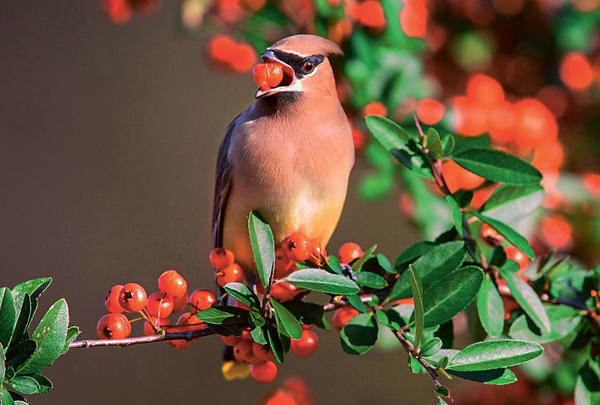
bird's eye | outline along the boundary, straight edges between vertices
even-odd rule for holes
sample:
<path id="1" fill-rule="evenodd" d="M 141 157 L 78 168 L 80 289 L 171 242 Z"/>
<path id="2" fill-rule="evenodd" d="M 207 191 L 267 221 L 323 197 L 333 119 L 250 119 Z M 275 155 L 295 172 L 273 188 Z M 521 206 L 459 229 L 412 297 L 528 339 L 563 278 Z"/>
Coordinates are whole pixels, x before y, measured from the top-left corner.
<path id="1" fill-rule="evenodd" d="M 313 62 L 312 61 L 308 61 L 303 64 L 302 68 L 305 73 L 309 73 L 313 71 L 315 66 Z"/>

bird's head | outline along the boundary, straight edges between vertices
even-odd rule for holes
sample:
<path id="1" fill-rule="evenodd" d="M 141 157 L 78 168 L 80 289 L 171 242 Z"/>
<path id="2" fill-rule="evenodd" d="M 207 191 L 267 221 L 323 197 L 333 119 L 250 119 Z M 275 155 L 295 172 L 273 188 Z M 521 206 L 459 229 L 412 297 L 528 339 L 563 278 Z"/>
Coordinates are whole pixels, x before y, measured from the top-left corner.
<path id="1" fill-rule="evenodd" d="M 270 46 L 261 56 L 264 61 L 276 63 L 282 67 L 283 73 L 283 78 L 279 85 L 271 88 L 258 90 L 255 97 L 260 98 L 272 96 L 281 93 L 320 93 L 324 92 L 335 93 L 335 80 L 328 56 L 332 54 L 344 54 L 339 46 L 324 38 L 314 35 L 301 34 L 284 38 Z"/>

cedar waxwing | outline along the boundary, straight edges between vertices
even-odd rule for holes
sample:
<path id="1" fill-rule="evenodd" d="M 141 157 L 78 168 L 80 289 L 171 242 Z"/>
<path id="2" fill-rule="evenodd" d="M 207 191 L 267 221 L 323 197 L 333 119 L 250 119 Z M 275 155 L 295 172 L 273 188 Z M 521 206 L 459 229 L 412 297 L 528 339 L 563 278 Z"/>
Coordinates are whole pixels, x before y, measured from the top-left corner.
<path id="1" fill-rule="evenodd" d="M 283 39 L 270 46 L 261 56 L 265 61 L 279 64 L 283 70 L 283 81 L 276 87 L 258 90 L 253 104 L 236 118 L 229 126 L 218 152 L 213 217 L 213 246 L 231 249 L 250 283 L 257 279 L 248 234 L 248 215 L 251 210 L 257 211 L 271 226 L 276 244 L 280 243 L 292 233 L 298 231 L 325 247 L 331 236 L 339 219 L 346 195 L 350 172 L 354 163 L 354 148 L 350 128 L 337 94 L 333 72 L 328 58 L 329 54 L 342 54 L 341 49 L 331 41 L 312 35 L 295 35 Z"/>

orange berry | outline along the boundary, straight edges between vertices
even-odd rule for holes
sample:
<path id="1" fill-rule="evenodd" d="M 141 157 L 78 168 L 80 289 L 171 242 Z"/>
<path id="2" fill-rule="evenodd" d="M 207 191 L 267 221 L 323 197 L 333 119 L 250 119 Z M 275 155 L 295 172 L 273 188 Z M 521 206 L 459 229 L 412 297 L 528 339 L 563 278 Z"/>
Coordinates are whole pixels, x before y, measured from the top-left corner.
<path id="1" fill-rule="evenodd" d="M 309 357 L 313 355 L 316 351 L 318 347 L 319 341 L 318 337 L 313 331 L 309 330 L 303 330 L 302 335 L 299 340 L 292 339 L 290 348 L 295 355 L 299 357 Z"/>
<path id="2" fill-rule="evenodd" d="M 283 281 L 279 281 L 272 286 L 271 293 L 271 297 L 275 300 L 279 302 L 285 302 L 293 300 L 300 292 L 300 289 L 296 286 L 288 282 Z"/>
<path id="3" fill-rule="evenodd" d="M 273 361 L 267 361 L 260 363 L 254 364 L 251 369 L 251 377 L 256 381 L 260 383 L 270 383 L 276 379 L 277 375 L 277 367 Z"/>
<path id="4" fill-rule="evenodd" d="M 210 252 L 209 259 L 210 264 L 217 270 L 221 270 L 233 264 L 234 264 L 234 255 L 232 251 L 224 248 L 219 247 L 214 249 Z"/>
<path id="5" fill-rule="evenodd" d="M 449 160 L 442 163 L 442 173 L 451 192 L 454 192 L 459 189 L 464 189 L 468 190 L 476 188 L 485 182 L 485 179 L 463 168 L 453 161 Z"/>
<path id="6" fill-rule="evenodd" d="M 146 304 L 146 308 L 149 314 L 156 317 L 165 318 L 169 316 L 173 311 L 174 304 L 172 299 L 159 292 L 155 292 L 149 296 Z"/>
<path id="7" fill-rule="evenodd" d="M 246 363 L 251 363 L 254 358 L 254 354 L 252 349 L 253 341 L 245 339 L 240 339 L 234 346 L 233 350 L 235 359 L 239 362 Z"/>
<path id="8" fill-rule="evenodd" d="M 287 255 L 291 261 L 299 262 L 307 260 L 310 256 L 313 247 L 311 241 L 303 234 L 299 232 L 293 232 L 287 239 L 286 247 L 287 249 Z"/>
<path id="9" fill-rule="evenodd" d="M 427 25 L 428 13 L 424 2 L 417 0 L 407 0 L 404 5 L 399 14 L 399 18 L 402 29 L 406 36 L 415 38 L 418 37 L 423 37 L 427 32 Z"/>
<path id="10" fill-rule="evenodd" d="M 141 311 L 145 307 L 147 299 L 146 291 L 139 284 L 135 283 L 129 283 L 124 285 L 119 294 L 119 304 L 125 311 L 130 312 L 137 312 Z"/>
<path id="11" fill-rule="evenodd" d="M 340 262 L 344 264 L 348 264 L 354 260 L 364 255 L 364 251 L 362 249 L 358 244 L 351 242 L 347 242 L 342 245 L 339 250 L 338 254 Z"/>
<path id="12" fill-rule="evenodd" d="M 488 110 L 489 115 L 488 120 L 490 138 L 496 142 L 503 143 L 511 141 L 516 135 L 516 131 L 517 117 L 512 104 L 506 101 L 500 101 Z"/>
<path id="13" fill-rule="evenodd" d="M 227 283 L 234 282 L 241 282 L 243 279 L 243 272 L 240 266 L 236 263 L 235 263 L 217 272 L 216 277 L 217 282 L 219 286 L 224 287 Z"/>
<path id="14" fill-rule="evenodd" d="M 583 173 L 582 180 L 584 188 L 590 193 L 592 197 L 599 198 L 600 196 L 600 174 L 596 173 Z"/>
<path id="15" fill-rule="evenodd" d="M 287 248 L 284 246 L 278 246 L 275 251 L 275 278 L 280 279 L 284 278 L 293 272 L 295 268 L 295 263 L 288 257 L 287 252 Z"/>
<path id="16" fill-rule="evenodd" d="M 558 126 L 555 118 L 547 107 L 539 101 L 535 99 L 524 99 L 514 105 L 516 116 L 516 132 L 514 140 L 519 147 L 524 148 L 533 148 L 545 142 L 556 139 L 558 134 Z"/>
<path id="17" fill-rule="evenodd" d="M 230 61 L 233 70 L 239 73 L 242 73 L 250 71 L 255 63 L 257 56 L 255 50 L 250 45 L 241 43 L 243 44 L 236 44 L 235 51 L 235 57 Z"/>
<path id="18" fill-rule="evenodd" d="M 455 115 L 455 119 L 454 126 L 457 131 L 466 136 L 477 136 L 483 134 L 488 129 L 488 115 L 484 107 L 479 103 L 473 99 L 465 96 L 459 96 L 453 98 L 451 102 Z"/>
<path id="19" fill-rule="evenodd" d="M 183 277 L 175 270 L 167 270 L 161 274 L 158 279 L 158 286 L 159 290 L 165 294 L 170 297 L 180 297 L 184 296 L 187 292 L 187 283 Z"/>
<path id="20" fill-rule="evenodd" d="M 501 235 L 494 229 L 487 224 L 484 223 L 481 228 L 480 234 L 483 241 L 487 244 L 491 246 L 498 246 L 503 243 L 504 237 Z"/>
<path id="21" fill-rule="evenodd" d="M 204 310 L 209 308 L 216 302 L 216 298 L 213 292 L 207 289 L 197 289 L 190 295 L 189 301 L 191 305 L 199 310 Z"/>
<path id="22" fill-rule="evenodd" d="M 253 354 L 256 359 L 261 362 L 264 361 L 271 361 L 275 360 L 274 354 L 273 353 L 268 345 L 262 345 L 256 342 L 252 342 L 252 348 Z"/>
<path id="23" fill-rule="evenodd" d="M 133 11 L 129 4 L 128 0 L 103 0 L 102 4 L 104 10 L 107 14 L 111 21 L 116 24 L 123 24 L 130 20 L 132 15 Z"/>
<path id="24" fill-rule="evenodd" d="M 589 62 L 583 54 L 579 52 L 570 52 L 565 56 L 561 62 L 559 71 L 562 81 L 569 87 L 574 90 L 584 90 L 592 84 L 593 80 L 593 71 Z"/>
<path id="25" fill-rule="evenodd" d="M 189 295 L 186 293 L 185 295 L 178 297 L 172 297 L 174 306 L 173 307 L 173 313 L 177 313 L 182 311 L 186 309 Z"/>
<path id="26" fill-rule="evenodd" d="M 185 350 L 190 344 L 192 342 L 184 339 L 175 339 L 173 340 L 168 340 L 167 342 L 170 346 L 179 351 Z M 187 328 L 176 326 L 174 327 L 169 327 L 168 330 L 170 332 L 183 332 L 187 331 Z"/>
<path id="27" fill-rule="evenodd" d="M 119 313 L 123 312 L 123 309 L 119 303 L 119 296 L 121 289 L 122 291 L 123 285 L 117 284 L 110 289 L 106 297 L 105 302 L 105 307 L 109 313 Z"/>
<path id="28" fill-rule="evenodd" d="M 237 336 L 233 335 L 226 336 L 220 335 L 220 338 L 225 345 L 233 347 L 234 346 L 235 346 L 239 339 Z"/>
<path id="29" fill-rule="evenodd" d="M 351 15 L 354 20 L 365 26 L 373 28 L 381 28 L 387 25 L 383 8 L 380 2 L 376 0 L 366 0 L 354 5 L 351 9 Z"/>
<path id="30" fill-rule="evenodd" d="M 364 115 L 365 117 L 371 115 L 373 115 L 383 117 L 387 116 L 387 110 L 386 106 L 382 103 L 378 101 L 373 101 L 369 103 L 364 107 Z"/>
<path id="31" fill-rule="evenodd" d="M 570 247 L 573 243 L 573 230 L 571 225 L 562 215 L 553 215 L 543 219 L 541 227 L 542 235 L 547 244 L 558 249 L 565 249 Z"/>
<path id="32" fill-rule="evenodd" d="M 340 332 L 346 324 L 353 318 L 359 314 L 357 310 L 350 306 L 345 306 L 335 311 L 332 322 L 335 328 Z"/>
<path id="33" fill-rule="evenodd" d="M 512 260 L 516 262 L 519 266 L 519 271 L 523 271 L 527 267 L 529 263 L 529 259 L 524 253 L 514 246 L 510 245 L 505 248 L 505 252 L 507 256 L 507 258 Z"/>
<path id="34" fill-rule="evenodd" d="M 471 98 L 477 102 L 487 106 L 492 106 L 504 101 L 504 92 L 502 87 L 495 79 L 483 74 L 476 74 L 471 76 L 467 84 L 466 92 L 467 96 Z"/>
<path id="35" fill-rule="evenodd" d="M 442 119 L 444 115 L 445 109 L 444 105 L 435 99 L 428 98 L 419 101 L 417 108 L 417 116 L 420 121 L 426 125 L 433 125 L 438 123 Z"/>
<path id="36" fill-rule="evenodd" d="M 367 138 L 364 133 L 360 130 L 355 128 L 352 128 L 351 130 L 353 142 L 356 151 L 357 150 L 361 150 L 365 146 L 367 142 Z"/>
<path id="37" fill-rule="evenodd" d="M 111 313 L 103 316 L 99 321 L 97 325 L 97 334 L 100 339 L 122 339 L 128 337 L 131 332 L 131 326 L 129 321 L 125 315 L 118 313 Z"/>
<path id="38" fill-rule="evenodd" d="M 263 90 L 266 90 L 278 86 L 281 82 L 283 78 L 283 70 L 280 64 L 276 63 L 266 62 L 268 63 L 259 63 L 255 65 L 252 70 L 253 78 L 254 82 Z"/>

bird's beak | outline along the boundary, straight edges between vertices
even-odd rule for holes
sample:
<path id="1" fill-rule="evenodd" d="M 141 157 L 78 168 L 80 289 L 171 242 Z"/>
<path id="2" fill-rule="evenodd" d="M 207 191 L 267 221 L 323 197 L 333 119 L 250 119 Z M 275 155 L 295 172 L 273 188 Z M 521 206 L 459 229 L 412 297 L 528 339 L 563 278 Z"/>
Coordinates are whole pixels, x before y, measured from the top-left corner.
<path id="1" fill-rule="evenodd" d="M 284 91 L 301 91 L 300 84 L 295 75 L 293 68 L 286 63 L 278 59 L 274 52 L 269 49 L 260 55 L 264 62 L 276 63 L 282 67 L 283 73 L 283 78 L 281 82 L 278 86 L 264 90 L 259 88 L 254 98 L 259 98 L 272 95 Z"/>

